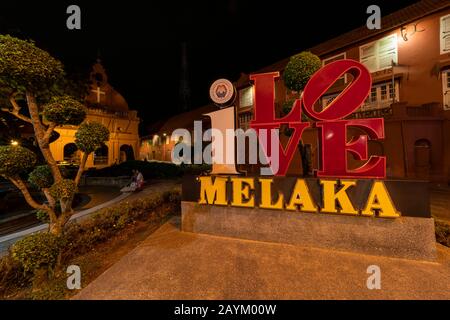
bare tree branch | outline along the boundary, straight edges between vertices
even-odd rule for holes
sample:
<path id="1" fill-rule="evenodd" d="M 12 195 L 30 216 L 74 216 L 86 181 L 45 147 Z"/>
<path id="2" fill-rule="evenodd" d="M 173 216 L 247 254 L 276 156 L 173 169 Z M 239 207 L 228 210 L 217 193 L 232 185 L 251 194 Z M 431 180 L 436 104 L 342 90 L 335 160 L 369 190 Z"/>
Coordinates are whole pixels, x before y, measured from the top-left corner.
<path id="1" fill-rule="evenodd" d="M 55 212 L 54 213 L 56 203 L 53 197 L 51 196 L 48 188 L 43 188 L 42 191 L 46 197 L 48 201 L 50 208 L 52 208 L 52 210 L 48 211 L 49 217 L 51 222 L 53 223 L 57 221 L 57 218 Z"/>
<path id="2" fill-rule="evenodd" d="M 54 122 L 50 123 L 45 133 L 43 138 L 44 142 L 48 144 L 52 133 L 56 127 L 57 126 L 56 123 L 52 123 Z"/>
<path id="3" fill-rule="evenodd" d="M 13 115 L 19 119 L 29 123 L 31 123 L 31 119 L 21 114 L 20 114 L 14 110 L 10 110 L 6 108 L 1 108 L 1 111 L 6 112 L 12 115 Z"/>
<path id="4" fill-rule="evenodd" d="M 85 168 L 86 163 L 88 156 L 88 154 L 87 153 L 83 153 L 83 155 L 81 161 L 76 177 L 74 181 L 76 186 L 78 186 L 79 183 L 83 172 Z"/>
<path id="5" fill-rule="evenodd" d="M 26 201 L 29 205 L 35 209 L 39 209 L 48 211 L 50 209 L 47 205 L 43 204 L 40 204 L 35 201 L 31 195 L 26 185 L 19 176 L 14 178 L 9 177 L 8 179 L 21 191 Z"/>
<path id="6" fill-rule="evenodd" d="M 45 140 L 46 133 L 43 125 L 39 116 L 38 106 L 35 98 L 32 93 L 27 91 L 26 94 L 27 102 L 33 126 L 35 133 L 36 138 L 42 153 L 48 165 L 50 166 L 55 182 L 59 182 L 63 180 L 63 178 L 55 160 L 50 150 L 48 141 Z"/>
<path id="7" fill-rule="evenodd" d="M 12 110 L 8 108 L 1 108 L 1 111 L 6 112 L 14 116 L 23 121 L 30 123 L 32 123 L 32 120 L 28 117 L 20 113 L 21 108 L 20 106 L 15 99 L 15 97 L 17 93 L 13 92 L 9 97 L 9 100 L 13 108 Z"/>
<path id="8" fill-rule="evenodd" d="M 20 110 L 21 108 L 15 99 L 15 98 L 17 94 L 17 92 L 12 92 L 9 96 L 9 100 L 12 105 L 14 109 L 15 110 L 21 111 Z"/>

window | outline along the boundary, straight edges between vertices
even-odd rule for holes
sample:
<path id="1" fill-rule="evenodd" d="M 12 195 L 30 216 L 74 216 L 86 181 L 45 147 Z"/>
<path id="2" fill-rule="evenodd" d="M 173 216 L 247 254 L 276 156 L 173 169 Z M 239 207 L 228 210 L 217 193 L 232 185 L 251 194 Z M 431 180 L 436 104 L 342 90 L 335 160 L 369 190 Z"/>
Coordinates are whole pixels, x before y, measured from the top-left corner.
<path id="1" fill-rule="evenodd" d="M 397 39 L 397 35 L 393 34 L 371 43 L 360 47 L 360 61 L 368 68 L 370 72 L 374 72 L 386 69 L 392 67 L 392 62 L 397 63 L 398 61 Z"/>
<path id="2" fill-rule="evenodd" d="M 107 165 L 108 163 L 108 147 L 105 145 L 103 145 L 103 146 L 94 151 L 94 156 L 93 154 L 94 161 L 94 165 Z"/>
<path id="3" fill-rule="evenodd" d="M 246 130 L 250 128 L 250 121 L 251 121 L 253 117 L 251 112 L 246 112 L 239 115 L 239 128 Z"/>
<path id="4" fill-rule="evenodd" d="M 77 147 L 75 143 L 68 143 L 70 144 L 66 144 L 63 149 L 63 160 L 67 162 L 74 163 L 79 163 L 79 161 L 80 155 Z"/>
<path id="5" fill-rule="evenodd" d="M 361 108 L 362 111 L 369 110 L 377 109 L 381 109 L 389 107 L 393 102 L 399 101 L 398 82 L 392 83 L 392 81 L 388 81 L 390 82 L 386 82 L 374 85 L 372 87 L 369 95 L 365 102 Z"/>
<path id="6" fill-rule="evenodd" d="M 249 86 L 249 87 L 243 89 L 239 91 L 239 97 L 240 107 L 248 107 L 253 106 L 253 86 Z"/>
<path id="7" fill-rule="evenodd" d="M 370 98 L 369 96 L 370 102 L 376 102 L 377 98 L 377 89 L 376 87 L 372 87 L 371 89 Z"/>
<path id="8" fill-rule="evenodd" d="M 346 53 L 344 53 L 331 57 L 327 58 L 322 61 L 322 65 L 324 66 L 332 62 L 339 60 L 346 59 Z M 344 76 L 337 80 L 335 85 L 342 85 L 346 83 L 347 83 L 347 74 L 344 75 Z"/>
<path id="9" fill-rule="evenodd" d="M 371 90 L 365 102 L 360 109 L 362 111 L 377 109 L 381 109 L 389 107 L 393 102 L 399 101 L 398 82 L 395 82 L 394 87 L 391 81 L 378 84 L 372 86 Z M 329 105 L 339 94 L 333 94 L 331 95 L 326 95 L 322 97 L 322 107 L 323 109 Z"/>
<path id="10" fill-rule="evenodd" d="M 441 17 L 440 24 L 440 53 L 443 54 L 450 53 L 450 15 L 446 15 L 446 16 Z"/>

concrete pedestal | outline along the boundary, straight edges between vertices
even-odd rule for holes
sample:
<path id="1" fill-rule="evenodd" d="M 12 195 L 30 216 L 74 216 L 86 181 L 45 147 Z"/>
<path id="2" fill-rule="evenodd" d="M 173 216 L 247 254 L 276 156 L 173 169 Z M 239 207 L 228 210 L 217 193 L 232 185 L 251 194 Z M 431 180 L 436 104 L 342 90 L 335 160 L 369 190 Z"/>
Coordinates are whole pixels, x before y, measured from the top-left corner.
<path id="1" fill-rule="evenodd" d="M 433 218 L 411 217 L 403 217 L 395 219 L 370 218 L 366 217 L 282 211 L 261 209 L 257 208 L 249 209 L 243 208 L 199 205 L 195 202 L 187 201 L 182 201 L 182 231 L 269 242 L 282 243 L 311 247 L 325 248 L 401 258 L 432 261 L 436 259 L 436 252 L 434 226 Z"/>

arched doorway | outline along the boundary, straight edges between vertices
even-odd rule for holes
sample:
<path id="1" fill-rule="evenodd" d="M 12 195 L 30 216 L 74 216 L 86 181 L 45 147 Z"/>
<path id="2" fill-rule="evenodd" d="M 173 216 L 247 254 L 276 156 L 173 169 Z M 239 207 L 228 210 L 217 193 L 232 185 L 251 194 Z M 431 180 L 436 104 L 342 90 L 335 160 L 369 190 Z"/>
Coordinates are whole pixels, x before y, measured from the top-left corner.
<path id="1" fill-rule="evenodd" d="M 105 145 L 103 145 L 103 146 L 97 149 L 94 153 L 94 165 L 107 165 L 108 163 L 108 147 Z"/>
<path id="2" fill-rule="evenodd" d="M 75 143 L 69 143 L 65 145 L 63 149 L 63 159 L 66 163 L 67 162 L 75 164 L 79 164 L 80 158 L 80 153 Z"/>
<path id="3" fill-rule="evenodd" d="M 428 178 L 430 172 L 431 166 L 431 144 L 429 140 L 425 139 L 420 139 L 415 142 L 414 147 L 415 165 L 416 173 L 417 177 L 422 178 Z"/>
<path id="4" fill-rule="evenodd" d="M 120 148 L 120 162 L 130 161 L 131 160 L 135 160 L 134 153 L 132 146 L 128 145 L 122 145 Z"/>

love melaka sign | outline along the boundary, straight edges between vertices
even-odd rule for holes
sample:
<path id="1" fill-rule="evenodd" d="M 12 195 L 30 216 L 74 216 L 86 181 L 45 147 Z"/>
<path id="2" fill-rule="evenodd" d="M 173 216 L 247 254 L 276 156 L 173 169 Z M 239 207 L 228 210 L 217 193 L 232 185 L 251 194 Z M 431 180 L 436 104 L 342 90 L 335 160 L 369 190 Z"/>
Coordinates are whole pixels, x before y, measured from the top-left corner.
<path id="1" fill-rule="evenodd" d="M 351 202 L 346 191 L 356 185 L 356 178 L 367 178 L 376 179 L 385 178 L 386 172 L 386 159 L 382 156 L 368 156 L 368 139 L 378 140 L 384 138 L 384 118 L 354 119 L 344 119 L 362 105 L 370 92 L 372 82 L 370 73 L 365 66 L 355 60 L 339 60 L 325 66 L 313 75 L 305 87 L 302 98 L 296 100 L 290 113 L 282 118 L 275 117 L 275 79 L 279 77 L 279 73 L 275 72 L 251 75 L 250 79 L 254 81 L 254 118 L 250 125 L 254 131 L 279 129 L 282 125 L 286 125 L 293 130 L 286 147 L 279 143 L 279 156 L 277 176 L 285 176 L 305 129 L 313 126 L 319 129 L 319 137 L 321 153 L 320 168 L 315 174 L 320 178 L 338 178 L 339 181 L 320 179 L 322 191 L 323 203 L 318 205 L 313 202 L 308 186 L 304 179 L 298 179 L 289 196 L 280 192 L 274 197 L 272 187 L 273 179 L 268 178 L 228 177 L 218 176 L 213 180 L 211 176 L 198 177 L 201 184 L 199 204 L 228 205 L 242 207 L 255 207 L 271 209 L 299 210 L 303 211 L 373 216 L 376 212 L 379 217 L 399 217 L 400 213 L 396 209 L 383 182 L 379 180 L 375 180 L 370 191 L 365 207 L 357 210 Z M 333 84 L 347 72 L 353 76 L 352 82 L 323 110 L 315 110 L 314 106 Z M 352 170 L 348 169 L 347 156 L 350 151 L 358 160 L 367 161 L 360 167 Z M 348 139 L 347 133 L 349 127 L 356 127 L 366 133 Z M 271 144 L 260 139 L 260 144 L 267 156 L 271 154 Z M 314 121 L 313 123 L 301 121 L 302 110 Z M 227 184 L 232 188 L 231 197 L 227 198 Z M 259 203 L 255 204 L 255 198 L 260 199 Z M 260 183 L 259 187 L 255 189 L 255 183 Z M 256 190 L 261 193 L 255 197 Z"/>
<path id="2" fill-rule="evenodd" d="M 294 130 L 286 148 L 279 144 L 279 168 L 277 174 L 281 176 L 285 175 L 305 129 L 311 126 L 311 122 L 301 122 L 302 105 L 305 113 L 312 119 L 317 121 L 314 125 L 320 129 L 321 135 L 320 139 L 321 151 L 321 170 L 317 172 L 317 177 L 385 178 L 385 157 L 377 156 L 371 156 L 367 163 L 358 169 L 352 170 L 347 169 L 347 153 L 351 152 L 359 160 L 368 160 L 368 136 L 372 139 L 384 139 L 384 118 L 342 120 L 358 109 L 364 102 L 370 91 L 372 83 L 370 73 L 361 63 L 351 60 L 340 60 L 325 66 L 312 76 L 304 90 L 302 100 L 297 99 L 290 113 L 281 119 L 275 117 L 274 98 L 274 80 L 280 76 L 278 72 L 253 75 L 249 78 L 255 82 L 255 94 L 254 119 L 251 123 L 251 127 L 256 130 L 280 128 L 284 123 Z M 338 96 L 324 109 L 320 111 L 314 110 L 314 105 L 338 79 L 346 73 L 353 75 L 353 80 L 343 92 Z M 368 135 L 361 135 L 347 142 L 347 127 L 356 127 L 365 131 Z"/>

